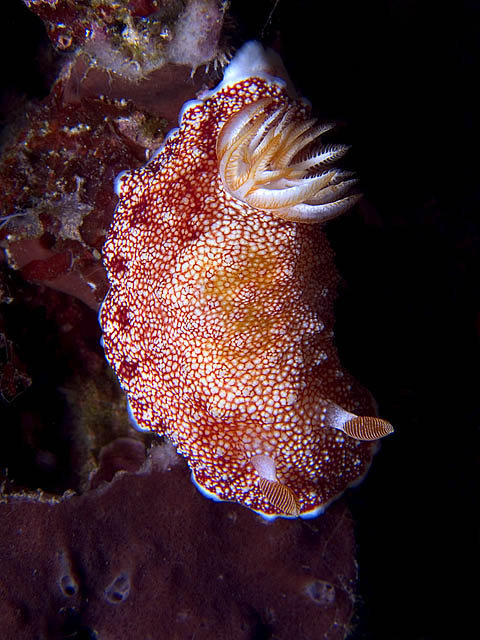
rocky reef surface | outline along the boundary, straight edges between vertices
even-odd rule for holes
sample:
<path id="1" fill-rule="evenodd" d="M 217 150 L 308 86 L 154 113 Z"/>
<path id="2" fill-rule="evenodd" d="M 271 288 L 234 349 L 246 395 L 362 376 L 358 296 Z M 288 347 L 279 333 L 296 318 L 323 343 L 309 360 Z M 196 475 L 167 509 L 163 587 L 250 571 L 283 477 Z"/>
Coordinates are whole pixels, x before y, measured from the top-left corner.
<path id="1" fill-rule="evenodd" d="M 345 637 L 353 611 L 356 569 L 353 561 L 354 547 L 351 517 L 345 505 L 339 502 L 323 517 L 310 522 L 278 520 L 269 524 L 241 506 L 205 500 L 190 481 L 186 466 L 169 444 L 154 447 L 145 461 L 144 447 L 136 440 L 125 438 L 113 442 L 102 456 L 100 467 L 92 479 L 92 487 L 81 495 L 68 494 L 56 499 L 43 495 L 9 495 L 0 505 L 0 538 L 9 552 L 1 561 L 0 614 L 4 639 L 59 638 L 194 639 L 230 638 L 250 640 L 257 638 L 321 638 L 337 640 Z"/>
<path id="2" fill-rule="evenodd" d="M 44 100 L 24 105 L 22 116 L 9 125 L 0 165 L 0 179 L 3 187 L 0 208 L 0 242 L 10 266 L 21 271 L 24 278 L 73 295 L 96 309 L 106 293 L 107 283 L 101 260 L 101 251 L 116 203 L 112 188 L 112 180 L 121 170 L 138 167 L 161 142 L 166 132 L 176 123 L 180 106 L 209 82 L 205 70 L 225 62 L 226 51 L 219 42 L 225 7 L 215 0 L 200 0 L 157 2 L 74 2 L 70 0 L 28 0 L 24 4 L 43 19 L 52 45 L 50 49 L 51 65 L 57 69 L 57 78 Z"/>

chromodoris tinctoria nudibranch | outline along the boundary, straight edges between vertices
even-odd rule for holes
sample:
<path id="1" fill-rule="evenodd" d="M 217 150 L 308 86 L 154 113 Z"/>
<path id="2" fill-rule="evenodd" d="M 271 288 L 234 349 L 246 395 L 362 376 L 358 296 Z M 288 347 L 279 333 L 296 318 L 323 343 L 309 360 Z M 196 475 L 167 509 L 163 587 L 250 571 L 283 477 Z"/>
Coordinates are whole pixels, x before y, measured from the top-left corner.
<path id="1" fill-rule="evenodd" d="M 321 223 L 349 209 L 358 197 L 351 194 L 352 175 L 335 167 L 346 147 L 320 144 L 320 137 L 329 127 L 311 120 L 307 102 L 294 98 L 280 60 L 256 42 L 244 44 L 229 65 L 218 88 L 183 106 L 179 127 L 170 133 L 162 146 L 143 168 L 121 174 L 115 183 L 119 201 L 103 252 L 111 287 L 100 310 L 105 352 L 126 393 L 137 426 L 166 435 L 188 461 L 194 482 L 205 494 L 216 499 L 238 502 L 266 516 L 310 517 L 321 512 L 328 503 L 365 474 L 376 447 L 376 440 L 392 431 L 389 423 L 376 417 L 372 397 L 340 365 L 333 338 L 333 307 L 338 277 Z"/>

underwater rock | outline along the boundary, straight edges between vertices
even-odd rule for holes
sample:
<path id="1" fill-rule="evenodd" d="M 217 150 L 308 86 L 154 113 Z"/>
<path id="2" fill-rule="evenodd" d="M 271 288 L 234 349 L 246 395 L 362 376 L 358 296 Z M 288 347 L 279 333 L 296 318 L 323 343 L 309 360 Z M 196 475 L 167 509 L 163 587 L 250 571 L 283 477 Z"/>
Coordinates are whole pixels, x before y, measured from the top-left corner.
<path id="1" fill-rule="evenodd" d="M 116 203 L 112 181 L 120 171 L 141 165 L 160 144 L 166 131 L 175 123 L 180 106 L 204 87 L 206 76 L 195 69 L 225 58 L 219 45 L 224 9 L 216 0 L 159 3 L 153 1 L 80 3 L 69 0 L 25 0 L 25 4 L 44 20 L 49 36 L 57 49 L 68 50 L 69 55 L 60 61 L 63 65 L 49 95 L 40 103 L 26 102 L 21 118 L 9 123 L 0 164 L 0 178 L 3 190 L 0 206 L 0 246 L 4 249 L 9 266 L 20 270 L 25 279 L 75 296 L 96 310 L 106 293 L 107 285 L 100 254 Z"/>
<path id="2" fill-rule="evenodd" d="M 209 63 L 219 55 L 218 42 L 227 3 L 216 0 L 120 0 L 116 2 L 98 1 L 85 3 L 74 0 L 24 0 L 25 5 L 43 20 L 52 43 L 58 50 L 81 52 L 89 61 L 89 67 L 101 68 L 133 80 L 138 80 L 169 61 L 175 64 L 188 64 L 193 69 Z"/>
<path id="3" fill-rule="evenodd" d="M 112 181 L 118 170 L 132 162 L 138 163 L 144 155 L 144 148 L 116 132 L 114 119 L 133 114 L 134 109 L 100 99 L 85 101 L 80 105 L 64 105 L 61 100 L 61 88 L 59 84 L 56 91 L 39 106 L 32 106 L 25 115 L 25 123 L 13 140 L 7 143 L 0 166 L 0 175 L 3 191 L 0 213 L 3 223 L 0 229 L 0 243 L 4 248 L 9 265 L 22 271 L 23 277 L 29 281 L 45 283 L 52 288 L 75 296 L 93 308 L 97 308 L 106 291 L 106 281 L 101 261 L 100 251 L 115 205 L 111 192 Z"/>
<path id="4" fill-rule="evenodd" d="M 18 640 L 46 637 L 122 638 L 132 640 L 143 638 L 193 638 L 203 640 L 218 638 L 286 640 L 308 638 L 344 639 L 348 632 L 354 605 L 355 566 L 352 521 L 343 501 L 338 501 L 321 517 L 313 521 L 278 520 L 270 523 L 238 504 L 206 502 L 190 481 L 187 468 L 169 444 L 155 447 L 141 469 L 137 473 L 124 472 L 80 496 L 69 494 L 54 500 L 40 494 L 5 495 L 0 506 L 0 537 L 8 553 L 0 556 L 0 614 L 3 637 Z"/>

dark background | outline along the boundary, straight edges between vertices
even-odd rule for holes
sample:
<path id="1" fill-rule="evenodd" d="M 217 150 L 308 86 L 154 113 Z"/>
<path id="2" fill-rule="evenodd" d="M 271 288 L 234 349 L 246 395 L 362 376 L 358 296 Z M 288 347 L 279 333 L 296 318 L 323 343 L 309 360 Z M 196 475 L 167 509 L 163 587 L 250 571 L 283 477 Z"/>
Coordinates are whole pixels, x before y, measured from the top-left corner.
<path id="1" fill-rule="evenodd" d="M 357 527 L 359 575 L 359 600 L 351 640 L 427 640 L 475 636 L 477 570 L 478 458 L 478 307 L 479 195 L 477 183 L 478 152 L 473 137 L 474 118 L 479 118 L 473 95 L 478 83 L 479 3 L 464 1 L 441 4 L 428 1 L 323 2 L 314 0 L 232 0 L 229 39 L 233 48 L 252 37 L 274 45 L 280 52 L 297 88 L 311 101 L 318 117 L 340 121 L 340 139 L 353 144 L 348 163 L 358 172 L 365 197 L 358 208 L 327 226 L 343 280 L 338 301 L 337 341 L 343 363 L 376 396 L 381 416 L 391 421 L 397 431 L 383 445 L 364 484 L 348 494 Z M 43 23 L 25 9 L 20 0 L 2 1 L 1 77 L 3 99 L 0 103 L 0 119 L 9 120 L 11 108 L 21 109 L 21 96 L 31 99 L 47 95 L 51 81 Z"/>
<path id="2" fill-rule="evenodd" d="M 359 605 L 351 640 L 427 640 L 475 636 L 475 597 L 477 593 L 478 435 L 478 309 L 479 196 L 473 124 L 478 112 L 473 95 L 478 76 L 480 4 L 472 2 L 442 3 L 425 1 L 317 2 L 279 2 L 266 31 L 279 46 L 294 82 L 322 117 L 347 123 L 340 135 L 353 146 L 349 162 L 359 173 L 365 197 L 359 208 L 327 226 L 343 281 L 338 302 L 336 339 L 343 363 L 371 390 L 379 405 L 380 415 L 394 423 L 396 434 L 385 440 L 366 481 L 348 497 L 357 523 L 359 576 Z M 258 11 L 259 2 L 240 2 L 244 24 L 257 12 L 257 24 L 247 37 L 259 37 L 270 3 Z"/>

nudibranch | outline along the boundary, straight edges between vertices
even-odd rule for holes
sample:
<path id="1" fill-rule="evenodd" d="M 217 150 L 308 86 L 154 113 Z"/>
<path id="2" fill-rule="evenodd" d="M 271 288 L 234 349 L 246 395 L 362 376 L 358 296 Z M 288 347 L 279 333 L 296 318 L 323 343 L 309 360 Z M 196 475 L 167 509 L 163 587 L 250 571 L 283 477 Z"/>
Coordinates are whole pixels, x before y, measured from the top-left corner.
<path id="1" fill-rule="evenodd" d="M 178 124 L 143 168 L 123 173 L 115 181 L 119 201 L 103 252 L 110 285 L 100 313 L 106 355 L 127 395 L 131 413 L 139 428 L 165 434 L 188 461 L 195 484 L 210 498 L 237 502 L 267 517 L 312 517 L 323 511 L 326 505 L 366 473 L 379 439 L 394 430 L 389 423 L 377 417 L 372 397 L 341 367 L 334 342 L 334 302 L 338 277 L 321 223 L 349 209 L 359 197 L 351 194 L 354 178 L 334 165 L 347 149 L 341 145 L 320 145 L 319 138 L 329 127 L 311 120 L 309 103 L 294 96 L 279 57 L 251 41 L 238 50 L 218 87 L 184 106 Z"/>

